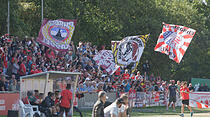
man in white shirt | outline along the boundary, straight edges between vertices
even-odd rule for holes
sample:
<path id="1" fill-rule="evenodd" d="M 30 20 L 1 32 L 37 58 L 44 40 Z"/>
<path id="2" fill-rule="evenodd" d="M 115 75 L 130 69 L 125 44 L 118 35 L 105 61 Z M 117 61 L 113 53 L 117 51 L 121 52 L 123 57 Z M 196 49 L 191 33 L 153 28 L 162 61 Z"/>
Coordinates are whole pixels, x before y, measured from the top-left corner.
<path id="1" fill-rule="evenodd" d="M 123 105 L 119 108 L 119 117 L 129 117 L 126 115 L 128 115 L 127 111 L 129 106 L 128 105 L 128 94 L 125 93 L 121 95 L 120 98 L 122 98 L 124 103 L 125 104 L 121 104 Z"/>
<path id="2" fill-rule="evenodd" d="M 118 117 L 119 115 L 119 108 L 120 108 L 123 103 L 124 105 L 123 99 L 122 98 L 118 98 L 117 100 L 110 105 L 104 109 L 104 113 L 105 117 Z"/>

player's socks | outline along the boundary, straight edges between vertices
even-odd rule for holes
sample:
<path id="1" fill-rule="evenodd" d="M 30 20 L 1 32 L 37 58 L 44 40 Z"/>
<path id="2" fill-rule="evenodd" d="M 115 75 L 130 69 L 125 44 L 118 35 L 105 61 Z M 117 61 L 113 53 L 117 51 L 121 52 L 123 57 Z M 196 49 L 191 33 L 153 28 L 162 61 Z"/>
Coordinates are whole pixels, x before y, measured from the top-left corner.
<path id="1" fill-rule="evenodd" d="M 192 112 L 194 111 L 190 112 L 191 117 L 192 117 L 194 112 Z"/>

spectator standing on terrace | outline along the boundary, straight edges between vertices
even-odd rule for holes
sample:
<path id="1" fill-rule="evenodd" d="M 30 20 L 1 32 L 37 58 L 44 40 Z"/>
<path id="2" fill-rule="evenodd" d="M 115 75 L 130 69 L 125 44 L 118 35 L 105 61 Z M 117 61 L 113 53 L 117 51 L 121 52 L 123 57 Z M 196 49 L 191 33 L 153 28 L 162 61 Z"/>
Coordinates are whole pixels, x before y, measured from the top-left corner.
<path id="1" fill-rule="evenodd" d="M 129 74 L 127 69 L 126 69 L 124 74 L 123 75 L 123 80 L 128 80 L 130 78 L 130 74 Z"/>
<path id="2" fill-rule="evenodd" d="M 202 82 L 201 85 L 199 87 L 198 91 L 204 91 L 204 87 Z"/>
<path id="3" fill-rule="evenodd" d="M 129 91 L 131 87 L 131 86 L 128 80 L 124 80 L 124 92 L 129 92 Z"/>
<path id="4" fill-rule="evenodd" d="M 192 92 L 194 91 L 194 86 L 193 88 L 192 83 L 189 83 L 189 87 L 188 87 L 191 93 Z"/>
<path id="5" fill-rule="evenodd" d="M 61 97 L 60 112 L 62 116 L 65 111 L 65 113 L 66 117 L 68 117 L 68 112 L 70 111 L 72 100 L 72 92 L 70 91 L 71 85 L 69 84 L 67 84 L 66 89 L 61 92 Z"/>
<path id="6" fill-rule="evenodd" d="M 19 75 L 22 76 L 26 75 L 26 68 L 25 63 L 26 65 L 26 59 L 23 59 L 22 63 L 20 64 Z"/>
<path id="7" fill-rule="evenodd" d="M 203 87 L 204 91 L 208 92 L 209 90 L 209 88 L 206 82 L 205 85 Z"/>
<path id="8" fill-rule="evenodd" d="M 175 110 L 176 96 L 177 87 L 175 86 L 175 82 L 176 81 L 172 80 L 172 84 L 173 85 L 169 86 L 169 91 L 168 89 L 169 97 L 169 102 L 167 106 L 167 111 L 170 105 L 172 101 L 173 103 L 173 109 L 174 113 L 176 110 Z M 167 93 L 167 97 L 168 95 Z"/>
<path id="9" fill-rule="evenodd" d="M 1 75 L 0 82 L 0 91 L 5 91 L 5 87 L 4 89 L 5 85 L 3 79 L 3 77 Z"/>
<path id="10" fill-rule="evenodd" d="M 144 74 L 146 72 L 148 75 L 150 68 L 150 66 L 148 61 L 147 59 L 145 63 L 143 63 L 142 68 Z"/>
<path id="11" fill-rule="evenodd" d="M 140 73 L 140 71 L 138 71 L 136 77 L 135 75 L 135 80 L 139 80 L 143 79 L 143 78 Z"/>
<path id="12" fill-rule="evenodd" d="M 94 105 L 92 113 L 92 117 L 104 117 L 104 105 L 106 101 L 106 92 L 104 91 L 100 91 L 98 94 L 98 99 L 96 103 Z"/>

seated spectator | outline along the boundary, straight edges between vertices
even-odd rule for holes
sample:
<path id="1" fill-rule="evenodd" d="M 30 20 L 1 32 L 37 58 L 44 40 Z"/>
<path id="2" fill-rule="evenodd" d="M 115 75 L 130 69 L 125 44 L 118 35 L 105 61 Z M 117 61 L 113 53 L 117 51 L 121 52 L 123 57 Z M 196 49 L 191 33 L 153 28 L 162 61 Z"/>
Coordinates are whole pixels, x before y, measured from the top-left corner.
<path id="1" fill-rule="evenodd" d="M 60 102 L 60 92 L 59 91 L 55 91 L 55 99 L 54 104 L 55 102 L 54 106 L 55 104 L 55 112 L 52 113 L 57 113 L 57 115 L 59 111 L 60 113 L 60 106 L 59 108 Z"/>
<path id="2" fill-rule="evenodd" d="M 208 92 L 209 90 L 209 86 L 208 88 L 207 84 L 206 82 L 204 88 L 203 86 L 204 91 Z"/>
<path id="3" fill-rule="evenodd" d="M 54 100 L 53 102 L 54 98 L 54 93 L 50 92 L 48 92 L 48 96 L 43 100 L 40 107 L 40 111 L 44 113 L 46 117 L 52 117 L 53 113 L 53 112 L 55 109 L 54 104 Z"/>
<path id="4" fill-rule="evenodd" d="M 28 96 L 28 100 L 31 105 L 38 105 L 39 104 L 37 99 L 32 91 L 29 91 Z"/>
<path id="5" fill-rule="evenodd" d="M 38 90 L 34 90 L 34 97 L 37 99 L 39 99 L 39 91 Z"/>
<path id="6" fill-rule="evenodd" d="M 39 105 L 40 105 L 44 98 L 44 93 L 39 93 L 39 97 L 37 101 Z"/>
<path id="7" fill-rule="evenodd" d="M 29 97 L 31 95 L 29 90 L 27 93 L 27 96 L 24 98 L 22 100 L 24 104 L 29 104 L 28 96 Z"/>

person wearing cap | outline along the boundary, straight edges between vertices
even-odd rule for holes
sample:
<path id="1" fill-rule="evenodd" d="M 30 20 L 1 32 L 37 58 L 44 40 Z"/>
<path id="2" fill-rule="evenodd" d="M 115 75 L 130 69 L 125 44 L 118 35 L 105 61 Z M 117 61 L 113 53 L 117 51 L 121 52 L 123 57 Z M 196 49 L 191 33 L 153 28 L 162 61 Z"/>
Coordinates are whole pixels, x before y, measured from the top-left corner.
<path id="1" fill-rule="evenodd" d="M 106 92 L 104 91 L 100 91 L 98 94 L 98 99 L 96 103 L 94 105 L 92 113 L 92 117 L 104 117 L 104 105 L 106 101 L 107 96 L 106 98 Z"/>
<path id="2" fill-rule="evenodd" d="M 170 81 L 172 82 L 172 86 L 171 84 L 168 89 L 167 95 L 167 97 L 169 93 L 169 102 L 166 108 L 167 111 L 169 107 L 172 102 L 173 102 L 173 109 L 174 113 L 176 110 L 175 110 L 176 96 L 177 86 L 175 86 L 175 81 L 174 80 Z"/>
<path id="3" fill-rule="evenodd" d="M 117 98 L 119 99 L 115 99 L 117 100 L 110 105 L 108 106 L 104 109 L 104 114 L 105 116 L 103 117 L 118 117 L 119 115 L 119 108 L 121 108 L 122 104 L 125 104 L 122 98 Z"/>

